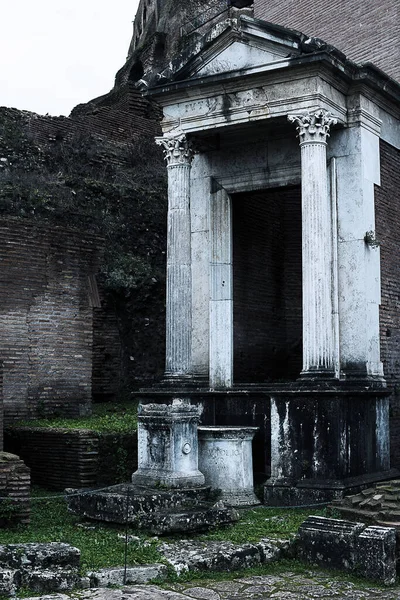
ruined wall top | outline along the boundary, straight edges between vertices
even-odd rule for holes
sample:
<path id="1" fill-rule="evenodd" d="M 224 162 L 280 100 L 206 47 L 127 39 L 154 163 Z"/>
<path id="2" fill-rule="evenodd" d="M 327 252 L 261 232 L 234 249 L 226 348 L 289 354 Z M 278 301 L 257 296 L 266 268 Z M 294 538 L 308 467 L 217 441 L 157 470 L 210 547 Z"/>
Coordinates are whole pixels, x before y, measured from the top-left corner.
<path id="1" fill-rule="evenodd" d="M 190 43 L 199 38 L 216 22 L 229 17 L 234 12 L 240 11 L 252 15 L 253 0 L 141 0 L 136 15 L 133 26 L 133 34 L 128 53 L 127 61 L 116 77 L 116 83 L 117 87 L 124 84 L 128 81 L 138 82 L 145 73 L 162 71 L 172 59 L 182 52 Z"/>
<path id="2" fill-rule="evenodd" d="M 321 38 L 341 51 L 351 60 L 359 64 L 367 62 L 373 64 L 395 80 L 400 81 L 400 63 L 399 59 L 400 37 L 400 4 L 398 0 L 362 0 L 294 0 L 254 0 L 254 16 L 267 21 L 290 28 L 298 30 L 311 37 Z"/>
<path id="3" fill-rule="evenodd" d="M 272 23 L 300 31 L 310 37 L 318 37 L 345 53 L 349 59 L 359 63 L 370 62 L 398 81 L 400 80 L 400 63 L 398 59 L 398 49 L 400 45 L 400 29 L 397 24 L 400 18 L 400 3 L 396 0 L 366 0 L 362 3 L 357 0 L 326 0 L 250 0 L 141 0 L 135 19 L 133 35 L 129 49 L 127 63 L 117 76 L 117 85 L 129 80 L 138 81 L 145 72 L 163 70 L 172 58 L 181 52 L 189 42 L 201 36 L 214 22 L 228 17 L 230 11 L 243 10 L 254 16 Z"/>

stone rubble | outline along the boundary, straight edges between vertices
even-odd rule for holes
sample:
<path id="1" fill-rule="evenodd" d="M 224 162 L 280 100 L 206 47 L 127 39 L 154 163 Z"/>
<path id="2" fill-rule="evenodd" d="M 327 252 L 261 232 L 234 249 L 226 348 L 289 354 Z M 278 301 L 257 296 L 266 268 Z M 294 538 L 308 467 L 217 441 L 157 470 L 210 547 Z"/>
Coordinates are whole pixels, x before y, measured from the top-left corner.
<path id="1" fill-rule="evenodd" d="M 83 583 L 79 574 L 80 560 L 80 550 L 67 544 L 54 542 L 44 544 L 36 543 L 0 545 L 0 596 L 13 596 L 21 588 L 27 588 L 38 593 L 43 593 L 57 591 L 67 591 L 79 586 Z"/>
<path id="2" fill-rule="evenodd" d="M 214 541 L 194 542 L 185 539 L 172 544 L 164 543 L 159 548 L 161 553 L 178 575 L 191 571 L 229 571 L 257 566 L 274 561 L 287 555 L 291 544 L 286 540 L 278 540 L 264 539 L 257 543 L 240 545 L 229 542 Z"/>

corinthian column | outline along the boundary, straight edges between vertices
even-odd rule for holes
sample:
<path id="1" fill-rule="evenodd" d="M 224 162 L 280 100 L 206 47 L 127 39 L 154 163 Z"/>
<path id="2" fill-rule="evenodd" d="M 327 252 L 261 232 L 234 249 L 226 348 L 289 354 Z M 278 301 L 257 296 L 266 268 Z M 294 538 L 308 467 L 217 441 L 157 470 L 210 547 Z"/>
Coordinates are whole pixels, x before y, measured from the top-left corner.
<path id="1" fill-rule="evenodd" d="M 193 153 L 190 142 L 183 133 L 178 135 L 156 138 L 156 143 L 163 147 L 168 170 L 168 220 L 167 243 L 167 284 L 166 317 L 166 366 L 165 375 L 169 378 L 190 375 L 191 363 L 191 340 L 192 320 L 191 287 L 191 232 L 190 209 L 190 172 Z"/>
<path id="2" fill-rule="evenodd" d="M 332 376 L 335 369 L 335 341 L 332 305 L 332 228 L 330 199 L 328 193 L 326 149 L 330 126 L 337 122 L 328 111 L 320 110 L 312 113 L 288 116 L 289 121 L 296 123 L 300 141 L 301 153 L 302 188 L 302 257 L 303 305 L 303 367 L 302 376 Z"/>

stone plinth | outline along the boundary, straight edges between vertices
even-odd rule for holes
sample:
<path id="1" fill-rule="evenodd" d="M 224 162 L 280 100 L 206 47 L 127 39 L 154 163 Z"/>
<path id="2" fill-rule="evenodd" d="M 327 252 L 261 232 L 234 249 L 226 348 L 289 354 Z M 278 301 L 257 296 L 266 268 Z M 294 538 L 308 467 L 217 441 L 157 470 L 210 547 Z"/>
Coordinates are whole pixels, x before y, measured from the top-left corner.
<path id="1" fill-rule="evenodd" d="M 395 477 L 397 470 L 390 469 L 389 450 L 389 402 L 387 390 L 362 387 L 309 385 L 271 393 L 271 477 L 266 484 L 264 502 L 271 506 L 312 504 L 342 498 L 346 495 L 358 492 L 375 482 Z"/>
<path id="2" fill-rule="evenodd" d="M 167 535 L 197 531 L 203 531 L 238 521 L 240 517 L 234 508 L 226 506 L 221 502 L 215 502 L 210 493 L 210 488 L 202 487 L 179 489 L 168 489 L 144 487 L 131 484 L 121 484 L 98 490 L 67 490 L 67 501 L 69 510 L 86 518 L 99 521 L 122 524 L 129 524 L 140 530 L 144 530 L 155 535 Z"/>
<path id="3" fill-rule="evenodd" d="M 198 469 L 198 458 L 197 425 L 199 421 L 201 412 L 199 407 L 191 405 L 186 401 L 175 398 L 171 405 L 157 404 L 139 405 L 138 414 L 138 469 L 132 476 L 132 483 L 149 487 L 164 486 L 168 488 L 183 488 L 200 486 L 204 484 L 204 477 Z"/>
<path id="4" fill-rule="evenodd" d="M 244 506 L 260 504 L 254 493 L 253 480 L 252 442 L 258 427 L 224 426 L 204 426 L 198 428 L 199 440 L 199 467 L 204 474 L 206 482 L 212 489 L 221 490 L 223 501 L 232 506 Z"/>

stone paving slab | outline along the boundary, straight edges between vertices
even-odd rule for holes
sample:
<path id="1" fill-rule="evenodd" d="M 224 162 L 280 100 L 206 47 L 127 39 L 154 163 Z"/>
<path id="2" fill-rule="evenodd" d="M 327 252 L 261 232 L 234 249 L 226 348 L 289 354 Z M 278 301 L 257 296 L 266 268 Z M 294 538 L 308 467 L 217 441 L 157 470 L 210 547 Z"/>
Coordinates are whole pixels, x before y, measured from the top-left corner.
<path id="1" fill-rule="evenodd" d="M 81 590 L 69 595 L 57 594 L 41 596 L 41 600 L 104 600 L 265 600 L 269 599 L 284 600 L 400 600 L 400 586 L 388 589 L 382 589 L 372 585 L 362 586 L 340 580 L 332 576 L 315 572 L 300 575 L 288 572 L 277 575 L 254 576 L 238 578 L 230 581 L 214 581 L 171 584 L 168 588 L 151 585 L 139 585 L 129 586 L 119 589 L 99 589 Z M 37 597 L 24 600 L 38 600 Z"/>

